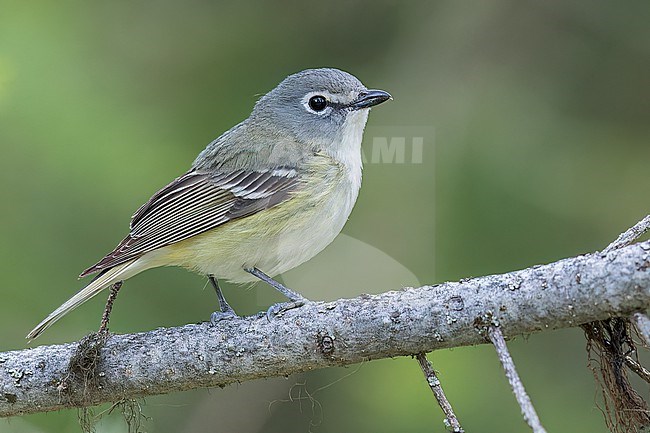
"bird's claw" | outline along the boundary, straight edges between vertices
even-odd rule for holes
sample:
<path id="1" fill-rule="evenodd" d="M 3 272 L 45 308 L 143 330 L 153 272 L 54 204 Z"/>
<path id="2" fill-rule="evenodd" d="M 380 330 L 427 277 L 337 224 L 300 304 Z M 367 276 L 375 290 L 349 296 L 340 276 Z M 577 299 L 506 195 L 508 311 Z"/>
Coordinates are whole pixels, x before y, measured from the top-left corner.
<path id="1" fill-rule="evenodd" d="M 273 318 L 282 316 L 283 313 L 289 310 L 297 308 L 302 306 L 306 304 L 307 299 L 298 299 L 293 301 L 278 303 L 273 305 L 267 310 L 266 314 L 267 320 L 271 321 Z"/>
<path id="2" fill-rule="evenodd" d="M 238 315 L 232 310 L 229 310 L 225 311 L 216 311 L 212 313 L 211 312 L 210 321 L 210 326 L 214 326 L 219 322 L 223 320 L 238 318 Z"/>

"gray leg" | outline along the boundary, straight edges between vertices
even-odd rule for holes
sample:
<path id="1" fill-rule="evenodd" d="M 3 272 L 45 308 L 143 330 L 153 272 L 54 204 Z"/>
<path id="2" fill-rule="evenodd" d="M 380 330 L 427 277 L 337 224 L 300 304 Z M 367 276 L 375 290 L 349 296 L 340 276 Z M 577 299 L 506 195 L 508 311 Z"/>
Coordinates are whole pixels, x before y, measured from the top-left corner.
<path id="1" fill-rule="evenodd" d="M 213 275 L 208 275 L 208 279 L 215 290 L 218 300 L 220 308 L 220 311 L 216 311 L 211 314 L 210 320 L 211 324 L 215 324 L 219 321 L 225 319 L 234 318 L 238 317 L 234 310 L 227 302 L 221 290 L 217 280 Z"/>
<path id="2" fill-rule="evenodd" d="M 267 311 L 267 318 L 270 319 L 275 316 L 279 316 L 284 312 L 291 309 L 303 306 L 308 300 L 298 293 L 290 289 L 272 278 L 257 268 L 247 268 L 245 271 L 255 276 L 271 286 L 288 298 L 290 302 L 276 304 L 270 307 Z"/>

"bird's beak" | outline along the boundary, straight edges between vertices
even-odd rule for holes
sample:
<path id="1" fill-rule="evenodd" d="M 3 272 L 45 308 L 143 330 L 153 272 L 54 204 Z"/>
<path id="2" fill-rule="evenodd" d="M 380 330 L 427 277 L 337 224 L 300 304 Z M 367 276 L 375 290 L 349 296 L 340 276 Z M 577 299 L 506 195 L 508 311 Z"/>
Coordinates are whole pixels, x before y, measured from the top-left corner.
<path id="1" fill-rule="evenodd" d="M 392 96 L 387 92 L 380 90 L 368 90 L 360 93 L 358 98 L 350 104 L 350 107 L 356 110 L 357 109 L 369 108 L 376 105 L 380 104 L 392 98 Z"/>

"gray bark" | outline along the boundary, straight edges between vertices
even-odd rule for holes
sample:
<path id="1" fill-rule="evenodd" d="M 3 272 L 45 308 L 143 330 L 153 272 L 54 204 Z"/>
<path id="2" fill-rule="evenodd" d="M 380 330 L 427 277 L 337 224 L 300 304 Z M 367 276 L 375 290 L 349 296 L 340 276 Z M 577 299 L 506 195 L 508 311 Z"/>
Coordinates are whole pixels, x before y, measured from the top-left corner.
<path id="1" fill-rule="evenodd" d="M 447 428 L 447 430 L 453 433 L 465 433 L 464 429 L 461 426 L 443 390 L 440 382 L 433 367 L 426 357 L 425 353 L 420 353 L 415 356 L 419 364 L 427 382 L 434 395 L 435 399 L 445 415 L 444 423 Z"/>
<path id="2" fill-rule="evenodd" d="M 514 362 L 507 348 L 505 339 L 498 326 L 488 326 L 487 333 L 497 352 L 498 356 L 517 401 L 521 409 L 525 421 L 531 428 L 534 433 L 547 433 L 543 427 L 528 395 L 525 390 L 522 382 L 516 370 Z"/>
<path id="3" fill-rule="evenodd" d="M 326 303 L 309 303 L 269 322 L 264 316 L 225 320 L 212 327 L 206 323 L 125 335 L 112 335 L 99 351 L 98 365 L 84 365 L 94 372 L 91 383 L 77 384 L 78 377 L 69 370 L 70 359 L 76 353 L 79 343 L 37 347 L 32 349 L 0 353 L 0 417 L 41 412 L 203 387 L 213 387 L 260 378 L 279 376 L 337 365 L 347 365 L 373 359 L 410 355 L 444 348 L 486 343 L 485 326 L 489 323 L 497 325 L 506 337 L 566 327 L 646 310 L 650 305 L 650 240 L 604 253 L 589 254 L 509 273 L 416 288 L 408 288 L 372 296 L 368 295 Z"/>

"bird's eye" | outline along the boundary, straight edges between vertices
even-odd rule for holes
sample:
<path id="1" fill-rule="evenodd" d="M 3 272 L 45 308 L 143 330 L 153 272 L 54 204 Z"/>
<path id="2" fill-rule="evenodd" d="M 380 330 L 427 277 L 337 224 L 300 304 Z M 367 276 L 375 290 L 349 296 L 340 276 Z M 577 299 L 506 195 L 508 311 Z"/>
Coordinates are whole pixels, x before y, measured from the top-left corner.
<path id="1" fill-rule="evenodd" d="M 309 107 L 313 110 L 317 112 L 324 110 L 327 106 L 327 99 L 323 96 L 319 95 L 315 95 L 309 99 Z"/>

